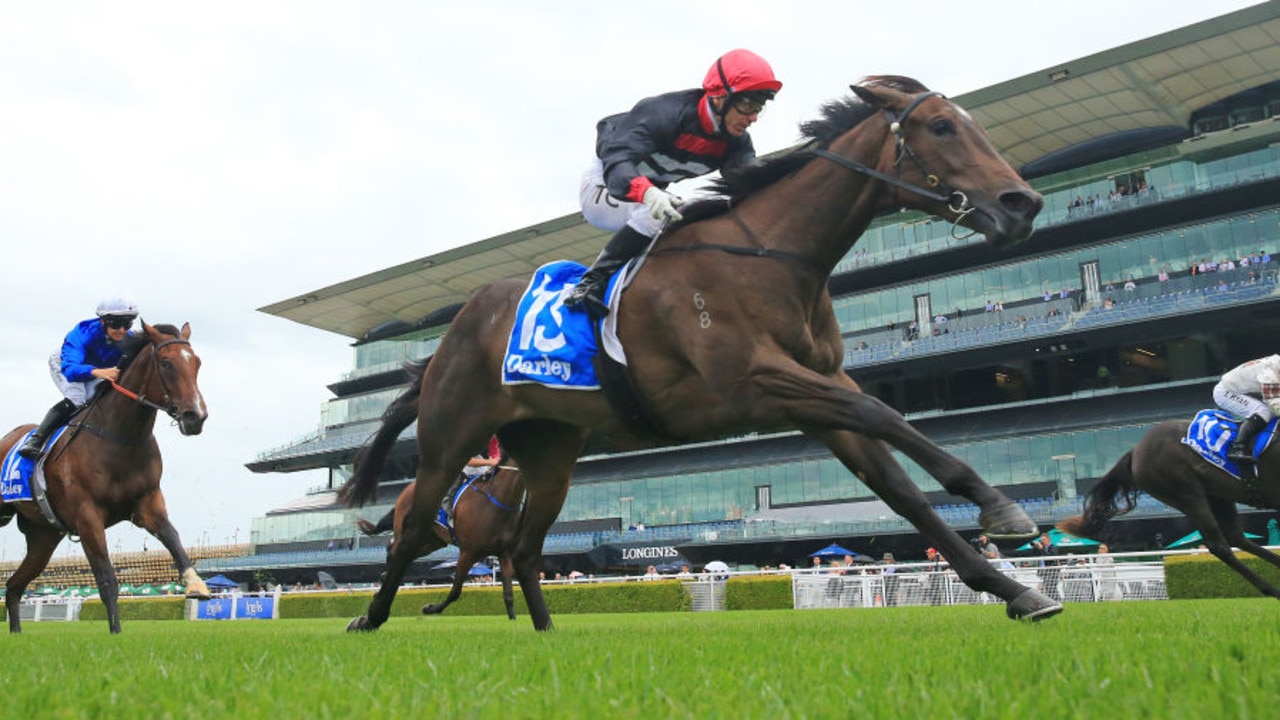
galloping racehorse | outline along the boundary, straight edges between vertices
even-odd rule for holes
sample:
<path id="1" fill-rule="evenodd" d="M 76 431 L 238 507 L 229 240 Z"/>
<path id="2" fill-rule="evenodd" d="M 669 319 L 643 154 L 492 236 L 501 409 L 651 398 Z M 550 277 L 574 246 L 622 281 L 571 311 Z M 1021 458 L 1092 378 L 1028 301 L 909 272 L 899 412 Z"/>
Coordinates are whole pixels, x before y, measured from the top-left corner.
<path id="1" fill-rule="evenodd" d="M 1124 455 L 1087 495 L 1083 514 L 1058 523 L 1060 529 L 1077 536 L 1098 538 L 1109 519 L 1133 510 L 1139 493 L 1144 492 L 1183 512 L 1201 533 L 1206 548 L 1265 595 L 1280 599 L 1280 590 L 1249 569 L 1236 557 L 1231 548 L 1238 547 L 1280 568 L 1280 556 L 1259 545 L 1245 535 L 1240 525 L 1236 505 L 1240 503 L 1271 510 L 1280 510 L 1280 451 L 1270 447 L 1263 452 L 1257 465 L 1257 479 L 1242 481 L 1206 461 L 1182 440 L 1188 433 L 1189 420 L 1169 420 L 1150 429 L 1132 450 Z M 1125 499 L 1123 509 L 1116 502 L 1121 496 Z"/>
<path id="2" fill-rule="evenodd" d="M 44 570 L 64 534 L 78 536 L 94 575 L 112 634 L 120 632 L 117 577 L 109 557 L 105 529 L 127 519 L 152 534 L 168 549 L 186 585 L 186 597 L 208 598 L 208 589 L 195 570 L 168 516 L 159 483 L 162 471 L 162 459 L 153 432 L 157 409 L 172 417 L 183 435 L 199 435 L 208 413 L 196 381 L 201 361 L 191 349 L 189 324 L 179 329 L 167 324 L 153 326 L 142 323 L 143 333 L 125 340 L 119 383 L 104 387 L 48 451 L 44 467 L 48 502 L 55 520 L 48 519 L 34 499 L 8 504 L 16 511 L 18 528 L 26 536 L 27 554 L 7 582 L 5 601 L 11 634 L 21 632 L 19 605 L 28 584 Z M 34 426 L 25 424 L 0 439 L 1 458 Z"/>
<path id="3" fill-rule="evenodd" d="M 452 543 L 460 549 L 451 590 L 442 603 L 423 605 L 423 614 L 440 614 L 459 597 L 471 567 L 481 558 L 495 555 L 499 558 L 504 601 L 509 619 L 515 620 L 514 599 L 512 584 L 513 566 L 510 551 L 514 544 L 519 525 L 520 506 L 525 492 L 525 481 L 518 469 L 500 466 L 492 476 L 465 485 L 455 503 L 451 531 L 437 521 L 432 523 L 433 532 L 422 537 L 423 541 L 416 549 L 399 550 L 404 541 L 402 530 L 405 518 L 413 508 L 416 482 L 411 483 L 402 490 L 393 509 L 376 523 L 361 520 L 356 523 L 365 535 L 375 535 L 394 530 L 387 556 L 397 552 L 413 552 L 415 557 L 423 556 Z M 412 379 L 409 388 L 394 400 L 384 413 L 379 430 L 361 450 L 353 464 L 353 473 L 349 483 L 376 488 L 388 452 L 401 432 L 417 418 L 422 376 L 429 359 L 405 366 Z"/>
<path id="4" fill-rule="evenodd" d="M 949 490 L 981 507 L 980 524 L 989 536 L 1024 537 L 1036 532 L 1035 523 L 1014 503 L 981 479 L 971 467 L 938 448 L 884 402 L 864 394 L 843 370 L 844 348 L 828 289 L 828 276 L 877 214 L 902 207 L 920 209 L 984 234 L 989 243 L 1007 245 L 1027 239 L 1043 201 L 998 154 L 980 126 L 960 107 L 908 77 L 876 77 L 851 88 L 859 98 L 827 104 L 823 119 L 802 125 L 811 146 L 769 162 L 724 186 L 731 196 L 728 211 L 685 214 L 700 219 L 671 229 L 658 239 L 611 319 L 626 350 L 629 378 L 657 436 L 668 442 L 699 441 L 756 431 L 797 428 L 826 444 L 849 470 L 927 537 L 971 588 L 1004 598 L 1010 618 L 1040 619 L 1061 612 L 1061 604 L 1000 574 L 948 526 L 890 453 L 890 444 L 915 461 Z M 494 432 L 525 475 L 527 495 L 514 555 L 516 573 L 536 629 L 552 627 L 539 582 L 543 539 L 562 507 L 575 463 L 592 431 L 615 437 L 639 437 L 599 392 L 565 392 L 533 384 L 503 385 L 500 379 L 515 310 L 527 282 L 509 279 L 480 288 L 458 314 L 425 373 L 417 431 L 420 461 L 413 507 L 404 519 L 402 547 L 390 551 L 386 579 L 364 615 L 351 621 L 348 630 L 372 630 L 384 623 L 405 569 L 427 533 L 444 491 L 465 463 Z M 348 485 L 343 498 L 361 505 L 371 493 Z"/>

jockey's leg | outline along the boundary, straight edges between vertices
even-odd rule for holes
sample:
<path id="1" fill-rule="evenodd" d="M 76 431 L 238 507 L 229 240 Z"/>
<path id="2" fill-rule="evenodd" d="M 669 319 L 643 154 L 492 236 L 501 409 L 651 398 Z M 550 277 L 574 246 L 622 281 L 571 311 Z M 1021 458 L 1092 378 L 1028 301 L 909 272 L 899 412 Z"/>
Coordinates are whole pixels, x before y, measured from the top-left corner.
<path id="1" fill-rule="evenodd" d="M 73 416 L 77 408 L 76 404 L 72 400 L 64 398 L 49 409 L 39 425 L 17 452 L 23 457 L 36 462 L 44 453 L 44 445 L 54 431 Z"/>
<path id="2" fill-rule="evenodd" d="M 609 313 L 604 295 L 610 277 L 628 261 L 643 252 L 650 242 L 650 238 L 627 225 L 616 233 L 564 301 L 565 306 L 575 306 L 584 302 L 589 313 L 597 317 L 604 317 Z"/>
<path id="3" fill-rule="evenodd" d="M 1228 459 L 1238 462 L 1254 462 L 1253 446 L 1257 436 L 1266 426 L 1268 421 L 1260 415 L 1254 413 L 1241 423 L 1239 432 L 1236 439 L 1229 447 L 1227 454 Z"/>

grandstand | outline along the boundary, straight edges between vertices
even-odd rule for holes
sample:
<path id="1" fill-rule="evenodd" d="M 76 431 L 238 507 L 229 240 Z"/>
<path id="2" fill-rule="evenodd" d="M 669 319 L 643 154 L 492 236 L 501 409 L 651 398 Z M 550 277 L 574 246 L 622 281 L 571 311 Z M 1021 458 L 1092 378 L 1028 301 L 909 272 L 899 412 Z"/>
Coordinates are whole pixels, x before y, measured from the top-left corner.
<path id="1" fill-rule="evenodd" d="M 120 585 L 160 585 L 171 582 L 180 582 L 180 577 L 168 552 L 162 549 L 155 551 L 117 553 L 110 556 Z M 96 586 L 96 582 L 87 560 L 81 555 L 51 559 L 44 571 L 28 588 L 33 591 L 43 588 L 58 588 Z M 199 565 L 220 559 L 249 556 L 253 549 L 247 544 L 217 545 L 188 548 L 188 556 Z M 20 560 L 0 563 L 0 582 L 8 579 L 18 567 Z"/>
<path id="2" fill-rule="evenodd" d="M 1276 352 L 1280 307 L 1280 192 L 1280 2 L 1272 1 L 955 97 L 988 128 L 993 142 L 1046 198 L 1033 240 L 1006 252 L 952 234 L 950 225 L 912 212 L 878 219 L 831 276 L 830 288 L 845 344 L 846 371 L 865 389 L 904 413 L 918 427 L 1047 524 L 1077 510 L 1080 497 L 1153 423 L 1203 408 L 1219 374 L 1243 360 Z M 252 554 L 197 564 L 241 580 L 256 569 L 306 574 L 321 568 L 357 580 L 376 577 L 386 539 L 355 537 L 353 520 L 383 514 L 414 471 L 412 427 L 402 435 L 376 504 L 358 513 L 335 506 L 333 491 L 345 481 L 352 457 L 404 380 L 398 363 L 430 354 L 447 330 L 448 311 L 486 281 L 526 275 L 547 258 L 592 259 L 607 238 L 574 213 L 274 303 L 261 311 L 336 333 L 354 342 L 354 367 L 334 383 L 317 429 L 248 463 L 258 473 L 329 469 L 328 483 L 253 522 Z M 624 566 L 592 567 L 606 546 L 670 548 L 697 564 L 713 559 L 745 564 L 790 562 L 834 540 L 860 550 L 892 551 L 899 559 L 920 558 L 926 543 L 813 441 L 797 433 L 776 433 L 639 452 L 590 454 L 579 463 L 565 507 L 546 547 L 548 570 L 636 571 Z M 1146 551 L 1191 529 L 1181 517 L 1148 499 L 1116 530 L 1115 549 Z M 948 495 L 918 467 L 904 459 L 904 466 L 949 523 L 976 533 L 975 509 Z M 454 552 L 447 548 L 417 564 L 421 575 Z M 1246 513 L 1246 528 L 1259 533 L 1270 513 Z"/>

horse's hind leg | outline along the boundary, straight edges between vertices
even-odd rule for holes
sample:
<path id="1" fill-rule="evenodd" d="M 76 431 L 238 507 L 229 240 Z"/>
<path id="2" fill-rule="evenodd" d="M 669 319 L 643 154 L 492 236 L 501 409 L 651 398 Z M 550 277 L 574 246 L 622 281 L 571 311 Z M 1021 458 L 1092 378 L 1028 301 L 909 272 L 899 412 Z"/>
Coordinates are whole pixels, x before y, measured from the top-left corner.
<path id="1" fill-rule="evenodd" d="M 1248 538 L 1240 525 L 1238 514 L 1234 503 L 1215 499 L 1210 501 L 1210 506 L 1214 516 L 1222 530 L 1225 540 L 1230 544 L 1240 548 L 1280 568 L 1280 557 Z M 1280 599 L 1280 590 L 1250 570 L 1228 549 L 1227 552 L 1233 560 L 1241 563 L 1238 569 L 1234 564 L 1228 563 L 1234 569 L 1248 580 L 1265 595 Z"/>
<path id="2" fill-rule="evenodd" d="M 829 431 L 811 433 L 830 447 L 835 455 L 895 512 L 910 522 L 939 549 L 966 585 L 978 592 L 987 592 L 1006 600 L 1008 616 L 1017 619 L 1041 620 L 1061 612 L 1062 605 L 1004 575 L 983 558 L 949 526 L 942 519 L 933 509 L 924 493 L 913 483 L 882 443 L 850 432 Z"/>
<path id="3" fill-rule="evenodd" d="M 21 633 L 20 605 L 24 593 L 29 585 L 45 568 L 62 538 L 62 534 L 51 528 L 38 528 L 22 527 L 26 538 L 26 555 L 6 583 L 5 603 L 11 633 Z M 20 518 L 19 523 L 20 527 L 25 525 Z"/>
<path id="4" fill-rule="evenodd" d="M 209 599 L 211 595 L 207 586 L 195 569 L 180 539 L 179 533 L 169 520 L 166 507 L 162 493 L 157 489 L 140 503 L 133 517 L 134 524 L 146 530 L 160 541 L 170 554 L 174 562 L 175 568 L 185 584 L 185 597 L 192 599 Z"/>

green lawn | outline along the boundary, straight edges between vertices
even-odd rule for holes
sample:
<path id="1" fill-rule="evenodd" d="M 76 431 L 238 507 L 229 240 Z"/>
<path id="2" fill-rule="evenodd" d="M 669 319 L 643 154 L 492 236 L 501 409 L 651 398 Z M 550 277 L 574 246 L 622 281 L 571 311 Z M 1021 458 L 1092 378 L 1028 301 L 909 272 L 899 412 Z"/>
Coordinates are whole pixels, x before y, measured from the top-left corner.
<path id="1" fill-rule="evenodd" d="M 524 615 L 515 622 L 493 617 L 394 618 L 375 634 L 346 634 L 343 619 L 224 622 L 131 621 L 113 638 L 102 622 L 24 624 L 24 635 L 0 637 L 0 656 L 5 659 L 4 717 L 20 718 L 460 718 L 952 718 L 1273 718 L 1280 693 L 1280 608 L 1273 599 L 1072 604 L 1064 614 L 1039 625 L 1006 621 L 1002 606 L 810 611 L 763 611 L 557 616 L 555 632 L 535 634 Z"/>

